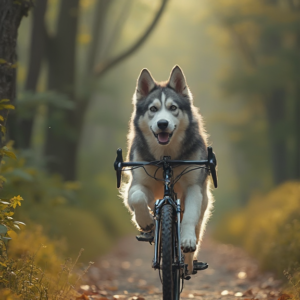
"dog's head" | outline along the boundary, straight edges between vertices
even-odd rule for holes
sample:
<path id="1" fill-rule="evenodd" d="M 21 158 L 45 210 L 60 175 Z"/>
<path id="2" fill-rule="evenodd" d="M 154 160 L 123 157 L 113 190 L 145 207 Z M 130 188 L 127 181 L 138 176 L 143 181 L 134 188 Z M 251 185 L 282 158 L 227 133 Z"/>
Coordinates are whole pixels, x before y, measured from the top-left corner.
<path id="1" fill-rule="evenodd" d="M 172 70 L 168 81 L 161 83 L 155 81 L 147 69 L 143 69 L 137 81 L 137 85 L 134 97 L 134 103 L 136 107 L 135 121 L 135 126 L 139 128 L 146 137 L 149 143 L 155 139 L 159 145 L 168 145 L 176 136 L 178 141 L 182 140 L 184 136 L 184 132 L 188 126 L 192 114 L 191 109 L 192 96 L 186 82 L 185 76 L 179 66 L 175 66 Z"/>

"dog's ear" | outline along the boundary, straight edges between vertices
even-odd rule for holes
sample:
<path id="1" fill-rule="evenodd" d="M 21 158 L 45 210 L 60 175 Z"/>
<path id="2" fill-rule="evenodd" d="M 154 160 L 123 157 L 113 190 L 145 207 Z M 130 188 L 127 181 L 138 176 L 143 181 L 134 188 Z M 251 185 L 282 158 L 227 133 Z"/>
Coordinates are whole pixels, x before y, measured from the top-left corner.
<path id="1" fill-rule="evenodd" d="M 143 98 L 149 94 L 155 87 L 156 85 L 154 80 L 150 73 L 147 69 L 143 69 L 140 74 L 137 81 L 136 94 L 136 100 L 139 100 Z"/>
<path id="2" fill-rule="evenodd" d="M 182 70 L 181 69 L 177 64 L 172 70 L 168 81 L 168 85 L 178 93 L 182 95 L 187 96 L 189 95 L 188 88 L 187 86 L 185 77 Z"/>

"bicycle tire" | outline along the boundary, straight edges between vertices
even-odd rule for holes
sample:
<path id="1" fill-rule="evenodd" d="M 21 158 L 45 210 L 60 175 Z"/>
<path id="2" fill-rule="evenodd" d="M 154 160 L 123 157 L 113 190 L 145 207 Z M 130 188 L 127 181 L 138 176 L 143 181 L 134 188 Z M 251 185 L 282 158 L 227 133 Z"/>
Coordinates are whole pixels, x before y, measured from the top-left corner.
<path id="1" fill-rule="evenodd" d="M 180 279 L 181 281 L 180 273 L 180 269 L 176 268 L 177 269 L 173 269 L 173 299 L 175 300 L 179 300 L 180 298 Z M 173 223 L 173 251 L 172 255 L 173 259 L 173 263 L 178 263 L 178 254 L 177 250 L 178 244 L 177 246 L 178 241 L 177 238 L 177 234 L 176 223 Z"/>
<path id="2" fill-rule="evenodd" d="M 162 263 L 162 282 L 163 300 L 173 300 L 173 274 L 172 269 L 173 257 L 172 253 L 173 249 L 173 209 L 171 205 L 166 204 L 162 207 L 161 214 L 161 241 Z"/>

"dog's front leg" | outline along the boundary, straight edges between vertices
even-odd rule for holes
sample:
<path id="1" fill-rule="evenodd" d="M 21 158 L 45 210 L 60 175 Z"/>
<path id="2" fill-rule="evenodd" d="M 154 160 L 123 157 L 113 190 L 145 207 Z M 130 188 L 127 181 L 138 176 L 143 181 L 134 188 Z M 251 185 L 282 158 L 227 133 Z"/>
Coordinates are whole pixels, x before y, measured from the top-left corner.
<path id="1" fill-rule="evenodd" d="M 193 271 L 193 253 L 189 253 L 195 251 L 197 246 L 198 238 L 196 235 L 196 227 L 199 223 L 199 221 L 201 214 L 202 197 L 201 188 L 199 185 L 194 185 L 187 188 L 185 199 L 185 207 L 183 217 L 181 224 L 181 247 L 183 252 L 187 253 L 185 256 L 185 261 L 188 265 L 189 274 Z"/>
<path id="2" fill-rule="evenodd" d="M 133 213 L 133 217 L 132 219 L 136 224 L 143 231 L 149 231 L 153 229 L 154 225 L 153 217 L 149 211 L 148 206 L 152 207 L 152 203 L 154 200 L 154 196 L 151 190 L 145 186 L 138 184 L 131 186 L 128 196 L 128 205 L 130 209 Z"/>

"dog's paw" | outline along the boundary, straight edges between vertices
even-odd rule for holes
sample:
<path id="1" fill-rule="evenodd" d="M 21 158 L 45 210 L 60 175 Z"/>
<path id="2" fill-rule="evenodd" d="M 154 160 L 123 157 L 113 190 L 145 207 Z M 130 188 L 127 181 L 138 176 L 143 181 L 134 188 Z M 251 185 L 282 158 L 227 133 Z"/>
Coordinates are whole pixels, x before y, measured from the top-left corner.
<path id="1" fill-rule="evenodd" d="M 185 235 L 187 236 L 182 236 L 181 241 L 181 247 L 184 253 L 193 252 L 195 251 L 197 246 L 196 241 L 196 236 L 194 235 Z"/>
<path id="2" fill-rule="evenodd" d="M 149 216 L 145 214 L 143 218 L 140 216 L 135 215 L 134 220 L 141 231 L 146 232 L 152 231 L 154 228 L 154 223 L 153 216 L 149 214 Z"/>
<path id="3" fill-rule="evenodd" d="M 154 227 L 154 223 L 153 223 L 149 225 L 148 225 L 145 227 L 140 227 L 140 230 L 144 232 L 149 232 L 153 231 Z"/>

